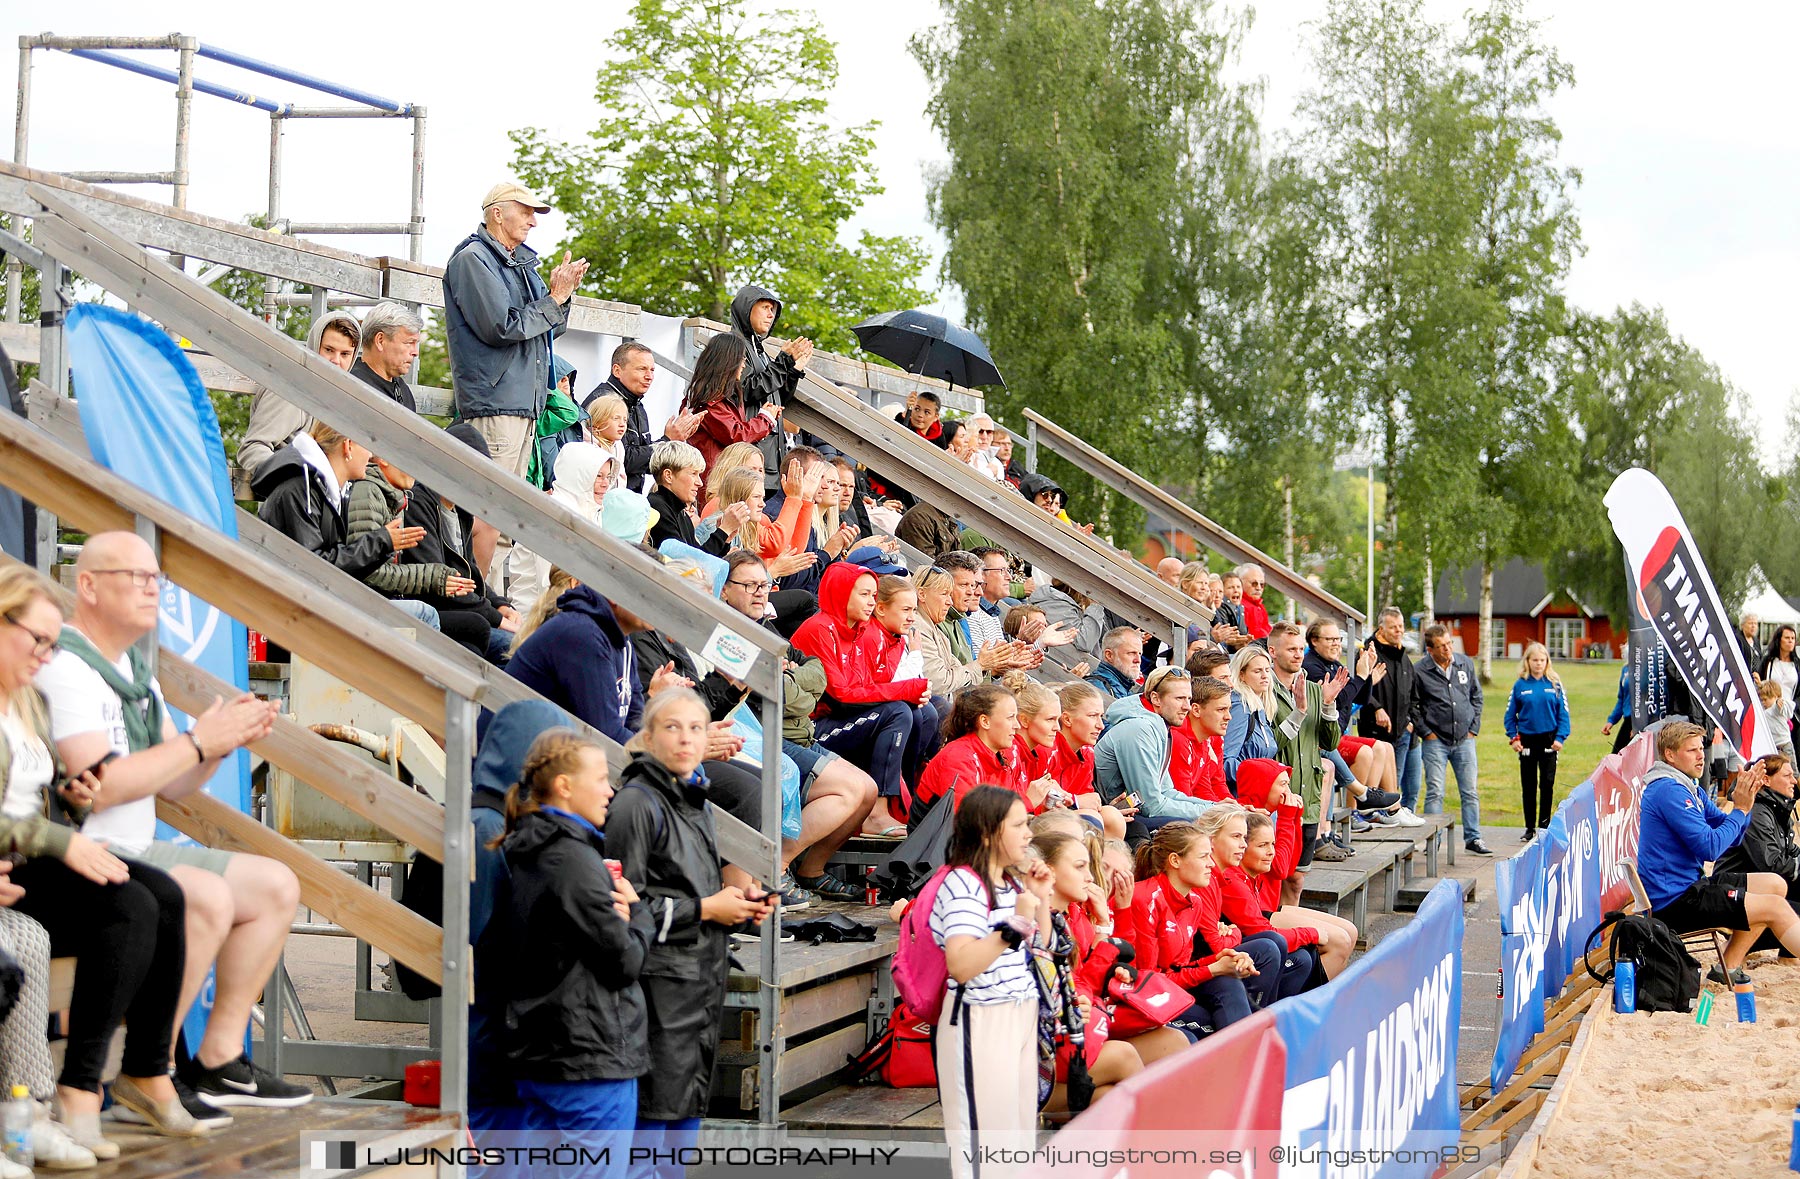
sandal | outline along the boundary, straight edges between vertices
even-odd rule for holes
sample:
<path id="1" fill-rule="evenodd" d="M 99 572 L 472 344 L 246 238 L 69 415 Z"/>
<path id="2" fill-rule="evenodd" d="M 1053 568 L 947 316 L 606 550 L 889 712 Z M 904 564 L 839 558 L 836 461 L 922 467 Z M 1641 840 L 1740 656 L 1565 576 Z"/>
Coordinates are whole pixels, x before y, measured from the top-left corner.
<path id="1" fill-rule="evenodd" d="M 827 872 L 813 877 L 794 875 L 794 880 L 799 886 L 823 900 L 850 903 L 865 903 L 867 894 L 866 889 L 856 887 Z"/>
<path id="2" fill-rule="evenodd" d="M 904 838 L 908 832 L 906 825 L 901 823 L 897 823 L 884 827 L 880 832 L 872 832 L 866 831 L 861 832 L 861 837 L 865 838 L 886 839 L 892 839 L 896 840 Z"/>

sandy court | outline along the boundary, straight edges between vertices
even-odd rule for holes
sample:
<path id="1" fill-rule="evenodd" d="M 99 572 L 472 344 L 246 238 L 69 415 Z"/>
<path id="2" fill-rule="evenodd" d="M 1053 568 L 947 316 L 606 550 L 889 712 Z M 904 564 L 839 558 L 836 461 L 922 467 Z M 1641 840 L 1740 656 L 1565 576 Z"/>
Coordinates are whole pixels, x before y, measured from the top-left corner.
<path id="1" fill-rule="evenodd" d="M 1796 1104 L 1800 1104 L 1800 964 L 1757 954 L 1746 965 L 1757 988 L 1757 1024 L 1738 1023 L 1734 994 L 1708 983 L 1715 1003 L 1708 1027 L 1697 1026 L 1692 1014 L 1612 1014 L 1610 989 L 1599 1000 L 1607 1006 L 1594 1023 L 1577 1076 L 1567 1088 L 1538 1152 L 1531 1179 L 1608 1179 L 1621 1174 L 1710 1177 L 1714 1179 L 1793 1179 L 1787 1166 Z"/>

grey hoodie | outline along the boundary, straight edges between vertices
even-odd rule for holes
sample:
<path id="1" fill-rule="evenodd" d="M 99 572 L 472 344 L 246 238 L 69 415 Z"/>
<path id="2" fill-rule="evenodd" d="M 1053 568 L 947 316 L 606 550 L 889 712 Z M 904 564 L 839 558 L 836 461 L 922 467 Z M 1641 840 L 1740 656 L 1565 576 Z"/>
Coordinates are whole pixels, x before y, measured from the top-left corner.
<path id="1" fill-rule="evenodd" d="M 292 405 L 261 385 L 254 389 L 247 425 L 236 455 L 236 462 L 244 471 L 247 479 L 253 480 L 262 465 L 297 434 L 310 428 L 313 419 L 306 412 Z M 306 347 L 310 354 L 317 354 L 324 331 L 334 323 L 344 323 L 354 339 L 360 335 L 356 319 L 347 312 L 337 311 L 315 319 L 307 336 Z"/>

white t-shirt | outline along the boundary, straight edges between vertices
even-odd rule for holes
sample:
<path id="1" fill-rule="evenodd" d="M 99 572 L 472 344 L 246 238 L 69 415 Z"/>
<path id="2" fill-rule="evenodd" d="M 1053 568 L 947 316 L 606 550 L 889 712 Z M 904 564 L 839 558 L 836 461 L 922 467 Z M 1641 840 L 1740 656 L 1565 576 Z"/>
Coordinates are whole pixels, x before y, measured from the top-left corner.
<path id="1" fill-rule="evenodd" d="M 123 719 L 123 703 L 97 672 L 70 651 L 60 651 L 38 674 L 34 683 L 50 702 L 52 735 L 59 742 L 84 734 L 100 731 L 106 732 L 111 750 L 124 758 L 130 751 Z M 82 832 L 92 838 L 108 841 L 115 849 L 132 855 L 141 854 L 154 839 L 156 821 L 154 796 L 148 796 L 92 815 L 82 827 Z M 129 652 L 115 664 L 122 677 L 130 678 Z M 160 686 L 152 680 L 152 689 L 159 703 L 164 701 Z"/>
<path id="2" fill-rule="evenodd" d="M 963 935 L 979 938 L 989 935 L 995 923 L 1013 915 L 1018 891 L 1013 885 L 996 890 L 993 908 L 989 908 L 987 890 L 980 878 L 969 868 L 957 868 L 941 882 L 928 922 L 934 941 L 942 948 L 950 936 Z M 965 1001 L 977 1005 L 1003 1003 L 1037 997 L 1027 949 L 1022 945 L 1005 951 L 986 969 L 966 983 Z M 952 999 L 959 986 L 954 977 L 947 977 L 947 990 Z"/>
<path id="3" fill-rule="evenodd" d="M 1778 660 L 1771 662 L 1768 678 L 1782 687 L 1784 700 L 1792 702 L 1796 699 L 1796 690 L 1800 685 L 1800 663 Z"/>
<path id="4" fill-rule="evenodd" d="M 11 749 L 10 770 L 0 802 L 0 813 L 11 819 L 25 819 L 42 813 L 44 795 L 52 782 L 53 762 L 50 752 L 20 715 L 16 706 L 0 716 L 0 730 Z"/>

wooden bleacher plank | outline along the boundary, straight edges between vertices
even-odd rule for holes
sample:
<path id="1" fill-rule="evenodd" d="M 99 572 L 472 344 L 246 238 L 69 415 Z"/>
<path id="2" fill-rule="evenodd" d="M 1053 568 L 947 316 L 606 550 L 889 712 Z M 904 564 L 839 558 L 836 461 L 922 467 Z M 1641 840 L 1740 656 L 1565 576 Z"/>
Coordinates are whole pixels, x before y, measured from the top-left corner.
<path id="1" fill-rule="evenodd" d="M 266 856 L 290 866 L 299 880 L 302 902 L 320 915 L 381 949 L 433 981 L 442 984 L 442 932 L 437 926 L 301 848 L 251 818 L 200 792 L 178 799 L 157 799 L 158 818 L 209 847 Z"/>
<path id="2" fill-rule="evenodd" d="M 1462 1119 L 1462 1128 L 1466 1133 L 1486 1123 L 1510 1103 L 1517 1100 L 1539 1080 L 1558 1071 L 1568 1056 L 1567 1049 L 1559 1046 L 1557 1050 L 1538 1059 L 1530 1067 L 1517 1075 L 1498 1093 Z"/>
<path id="3" fill-rule="evenodd" d="M 1481 1149 L 1501 1139 L 1515 1125 L 1536 1112 L 1546 1099 L 1547 1095 L 1545 1091 L 1532 1091 L 1514 1106 L 1482 1130 L 1463 1139 L 1463 1145 Z"/>
<path id="4" fill-rule="evenodd" d="M 96 1179 L 198 1179 L 298 1173 L 306 1162 L 306 1143 L 316 1139 L 354 1140 L 384 1158 L 393 1150 L 450 1142 L 461 1137 L 460 1118 L 433 1110 L 408 1108 L 367 1101 L 315 1099 L 300 1118 L 294 1110 L 241 1108 L 233 1110 L 233 1126 L 199 1139 L 175 1139 L 155 1136 L 142 1127 L 108 1121 L 104 1125 L 106 1135 L 121 1145 L 121 1157 L 81 1173 Z"/>
<path id="5" fill-rule="evenodd" d="M 785 1111 L 783 1121 L 789 1131 L 819 1130 L 892 1129 L 936 1107 L 938 1092 L 932 1087 L 898 1089 L 879 1084 L 843 1086 Z"/>
<path id="6" fill-rule="evenodd" d="M 783 990 L 793 989 L 812 981 L 884 961 L 892 956 L 898 941 L 898 927 L 889 922 L 877 930 L 876 941 L 831 943 L 815 946 L 798 942 L 782 945 L 780 975 L 776 985 Z M 755 992 L 762 985 L 759 966 L 752 961 L 757 957 L 752 953 L 742 953 L 738 956 L 747 963 L 744 970 L 733 969 L 729 975 L 728 992 Z M 753 948 L 756 942 L 743 942 L 740 946 Z"/>

